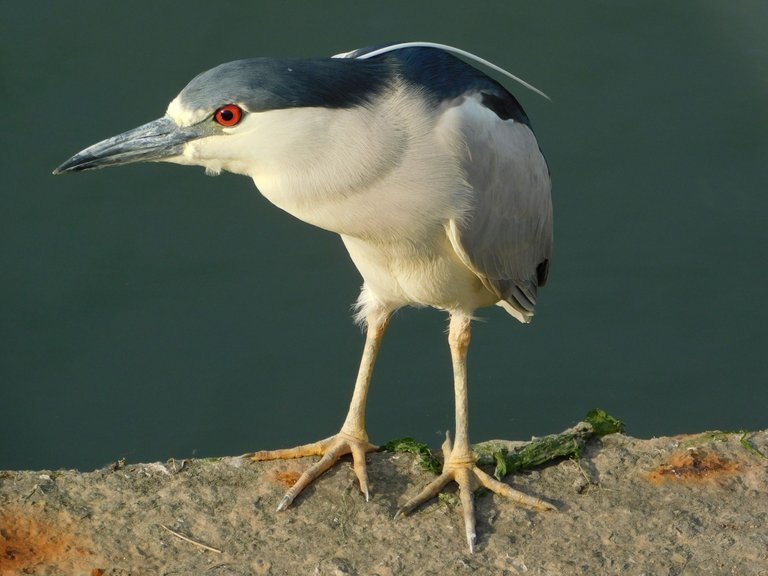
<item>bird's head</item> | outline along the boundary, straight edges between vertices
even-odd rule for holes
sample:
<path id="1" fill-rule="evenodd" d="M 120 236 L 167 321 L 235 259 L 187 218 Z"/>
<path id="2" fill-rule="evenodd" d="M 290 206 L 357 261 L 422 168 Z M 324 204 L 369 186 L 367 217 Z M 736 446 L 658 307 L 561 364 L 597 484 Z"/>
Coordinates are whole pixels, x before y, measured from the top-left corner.
<path id="1" fill-rule="evenodd" d="M 222 64 L 195 77 L 170 103 L 163 117 L 93 145 L 81 151 L 55 169 L 54 174 L 81 171 L 131 163 L 161 161 L 205 167 L 208 172 L 216 174 L 223 170 L 250 175 L 256 167 L 312 135 L 313 126 L 307 123 L 307 114 L 290 114 L 294 110 L 308 108 L 343 109 L 365 104 L 384 88 L 385 76 L 379 63 L 340 59 L 294 60 L 285 59 L 255 58 Z"/>

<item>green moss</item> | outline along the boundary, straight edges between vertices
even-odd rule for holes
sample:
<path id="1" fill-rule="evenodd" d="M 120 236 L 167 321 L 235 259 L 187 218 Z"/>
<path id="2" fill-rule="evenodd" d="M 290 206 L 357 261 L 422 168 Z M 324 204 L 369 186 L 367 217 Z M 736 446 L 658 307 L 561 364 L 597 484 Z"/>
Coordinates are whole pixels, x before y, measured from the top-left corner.
<path id="1" fill-rule="evenodd" d="M 768 456 L 755 447 L 750 444 L 747 435 L 751 433 L 748 431 L 741 431 L 740 444 L 746 449 L 753 454 L 768 460 Z"/>
<path id="2" fill-rule="evenodd" d="M 624 423 L 608 414 L 599 407 L 588 412 L 584 418 L 585 422 L 589 423 L 592 427 L 596 436 L 601 437 L 610 434 L 624 432 Z"/>
<path id="3" fill-rule="evenodd" d="M 392 440 L 381 446 L 381 450 L 396 453 L 412 453 L 419 456 L 419 462 L 422 468 L 435 474 L 439 474 L 442 468 L 441 462 L 432 452 L 426 444 L 420 443 L 409 437 Z"/>
<path id="4" fill-rule="evenodd" d="M 498 442 L 492 441 L 473 446 L 480 463 L 496 465 L 494 474 L 498 480 L 510 473 L 534 468 L 548 462 L 562 458 L 578 458 L 583 448 L 589 439 L 623 431 L 624 427 L 623 423 L 600 409 L 594 409 L 587 414 L 582 422 L 564 432 L 535 439 L 521 447 L 510 449 Z"/>
<path id="5" fill-rule="evenodd" d="M 698 446 L 712 442 L 725 442 L 735 435 L 739 435 L 739 441 L 742 447 L 752 454 L 768 460 L 768 456 L 752 445 L 749 441 L 748 436 L 753 433 L 747 430 L 729 431 L 721 431 L 717 430 L 699 434 L 680 443 L 680 447 L 684 448 Z"/>
<path id="6" fill-rule="evenodd" d="M 562 433 L 535 439 L 521 447 L 510 449 L 497 441 L 484 442 L 472 446 L 480 464 L 494 464 L 496 468 L 494 474 L 499 479 L 513 472 L 530 469 L 560 458 L 578 458 L 583 448 L 589 439 L 623 431 L 625 427 L 621 421 L 611 416 L 601 409 L 593 409 L 585 416 L 583 421 Z M 441 462 L 432 452 L 427 445 L 416 441 L 412 438 L 406 437 L 389 442 L 382 446 L 381 450 L 398 453 L 413 453 L 419 456 L 421 467 L 438 475 L 442 468 Z"/>

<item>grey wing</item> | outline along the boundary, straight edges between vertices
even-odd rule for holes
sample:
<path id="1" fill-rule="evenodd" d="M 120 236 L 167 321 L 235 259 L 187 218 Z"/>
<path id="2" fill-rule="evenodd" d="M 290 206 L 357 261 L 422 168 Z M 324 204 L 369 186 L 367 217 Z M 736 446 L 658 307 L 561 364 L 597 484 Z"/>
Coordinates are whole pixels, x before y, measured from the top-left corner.
<path id="1" fill-rule="evenodd" d="M 486 287 L 499 296 L 500 304 L 521 321 L 528 322 L 533 315 L 538 287 L 545 284 L 552 247 L 552 219 L 551 184 L 548 168 L 532 131 L 527 124 L 509 119 L 503 120 L 474 97 L 469 97 L 457 108 L 459 129 L 464 141 L 461 162 L 470 191 L 470 204 L 464 218 L 454 223 L 454 244 L 461 258 L 478 276 Z"/>

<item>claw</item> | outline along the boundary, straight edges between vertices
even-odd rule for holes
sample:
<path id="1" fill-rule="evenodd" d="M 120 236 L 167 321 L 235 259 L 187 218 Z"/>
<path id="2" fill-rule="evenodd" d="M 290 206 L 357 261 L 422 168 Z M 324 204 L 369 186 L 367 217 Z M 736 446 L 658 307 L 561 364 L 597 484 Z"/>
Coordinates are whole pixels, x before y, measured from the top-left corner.
<path id="1" fill-rule="evenodd" d="M 281 500 L 276 509 L 278 512 L 283 511 L 289 507 L 293 500 L 289 495 L 285 495 Z"/>
<path id="2" fill-rule="evenodd" d="M 476 540 L 476 533 L 470 533 L 468 532 L 466 536 L 467 536 L 467 540 L 470 554 L 474 553 Z"/>
<path id="3" fill-rule="evenodd" d="M 354 470 L 359 482 L 360 489 L 367 501 L 370 501 L 370 494 L 365 457 L 366 452 L 374 451 L 377 447 L 369 443 L 366 439 L 361 439 L 342 432 L 336 435 L 314 443 L 286 450 L 264 451 L 246 454 L 242 456 L 257 461 L 320 455 L 320 459 L 307 469 L 282 498 L 277 507 L 277 511 L 282 511 L 288 508 L 299 494 L 311 483 L 333 466 L 343 455 L 352 453 Z"/>
<path id="4" fill-rule="evenodd" d="M 351 444 L 351 451 L 353 458 L 353 468 L 358 479 L 361 492 L 365 495 L 366 502 L 370 501 L 370 495 L 365 454 L 366 450 L 359 444 Z"/>
<path id="5" fill-rule="evenodd" d="M 395 519 L 408 514 L 437 495 L 449 481 L 454 481 L 458 484 L 465 530 L 465 534 L 470 553 L 474 552 L 477 543 L 476 522 L 473 495 L 474 491 L 478 484 L 519 504 L 542 510 L 557 510 L 554 506 L 540 499 L 515 490 L 505 483 L 496 480 L 476 466 L 473 460 L 465 454 L 458 454 L 456 458 L 450 457 L 453 451 L 450 434 L 446 434 L 446 439 L 442 447 L 445 458 L 443 470 L 440 476 L 431 482 L 397 511 Z"/>
<path id="6" fill-rule="evenodd" d="M 471 469 L 461 468 L 455 472 L 455 479 L 459 486 L 459 491 L 465 527 L 465 532 L 470 551 L 473 552 L 476 539 L 476 524 L 474 506 L 474 477 Z"/>

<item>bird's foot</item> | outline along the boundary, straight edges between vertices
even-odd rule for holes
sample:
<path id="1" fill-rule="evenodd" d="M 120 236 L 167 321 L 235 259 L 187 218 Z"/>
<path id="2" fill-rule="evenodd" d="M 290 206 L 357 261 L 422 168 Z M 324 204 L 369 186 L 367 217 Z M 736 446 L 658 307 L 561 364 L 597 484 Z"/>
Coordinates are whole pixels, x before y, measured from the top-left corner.
<path id="1" fill-rule="evenodd" d="M 476 525 L 474 509 L 473 493 L 475 489 L 481 486 L 498 494 L 509 498 L 516 503 L 540 510 L 557 510 L 554 506 L 540 499 L 516 490 L 492 477 L 477 466 L 473 457 L 469 451 L 455 454 L 449 434 L 446 434 L 446 440 L 442 447 L 444 458 L 443 470 L 439 477 L 430 483 L 417 495 L 400 508 L 395 517 L 408 514 L 437 495 L 449 482 L 454 481 L 458 484 L 460 500 L 462 505 L 466 536 L 470 552 L 474 552 L 476 540 Z"/>
<path id="2" fill-rule="evenodd" d="M 351 453 L 353 458 L 353 467 L 359 482 L 361 492 L 365 495 L 366 501 L 369 501 L 369 488 L 365 456 L 366 452 L 374 451 L 378 448 L 368 442 L 367 436 L 364 432 L 361 436 L 348 434 L 342 431 L 333 436 L 317 442 L 287 449 L 253 452 L 242 456 L 255 461 L 296 458 L 310 456 L 321 456 L 320 460 L 308 468 L 282 498 L 277 508 L 278 511 L 285 510 L 301 492 L 306 487 L 330 468 L 342 456 Z"/>

